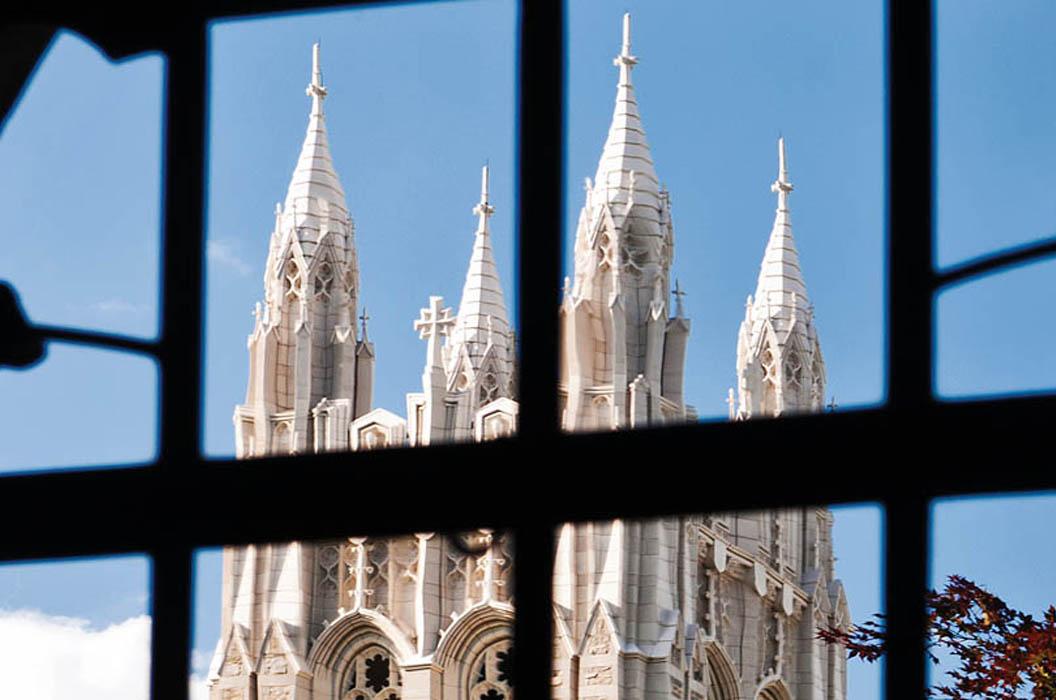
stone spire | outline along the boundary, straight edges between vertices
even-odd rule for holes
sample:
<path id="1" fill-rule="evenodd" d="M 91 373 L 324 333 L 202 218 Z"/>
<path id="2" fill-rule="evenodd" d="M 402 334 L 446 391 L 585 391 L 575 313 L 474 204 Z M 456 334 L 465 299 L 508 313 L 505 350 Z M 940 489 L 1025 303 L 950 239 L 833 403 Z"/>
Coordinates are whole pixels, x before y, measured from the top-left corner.
<path id="1" fill-rule="evenodd" d="M 329 218 L 337 224 L 344 224 L 349 216 L 344 191 L 334 167 L 329 147 L 323 104 L 328 92 L 322 81 L 319 42 L 313 45 L 311 80 L 306 89 L 306 93 L 311 99 L 311 110 L 306 134 L 298 161 L 291 178 L 284 205 L 287 221 L 294 220 L 297 226 L 319 231 L 320 210 L 318 202 L 322 198 L 329 206 Z"/>
<path id="2" fill-rule="evenodd" d="M 633 193 L 633 203 L 646 205 L 654 210 L 652 218 L 658 220 L 654 211 L 659 208 L 659 184 L 639 111 L 631 75 L 634 66 L 639 62 L 631 53 L 631 33 L 630 14 L 626 13 L 623 18 L 623 40 L 620 53 L 614 59 L 614 65 L 620 69 L 613 117 L 603 151 L 595 174 L 594 189 L 591 199 L 596 206 L 605 201 L 611 205 L 617 202 L 626 203 Z"/>
<path id="3" fill-rule="evenodd" d="M 754 298 L 749 297 L 738 343 L 738 368 L 741 398 L 738 417 L 820 410 L 824 396 L 825 373 L 809 298 L 792 232 L 789 197 L 794 188 L 789 180 L 785 142 L 782 136 L 778 141 L 778 175 L 770 190 L 778 195 L 774 221 L 761 266 Z"/>
<path id="4" fill-rule="evenodd" d="M 559 390 L 565 398 L 562 423 L 567 430 L 619 428 L 686 420 L 693 412 L 684 402 L 682 393 L 685 353 L 690 326 L 676 303 L 677 316 L 670 314 L 671 268 L 674 251 L 674 231 L 669 194 L 660 187 L 639 112 L 631 74 L 638 60 L 631 52 L 630 15 L 623 16 L 623 42 L 614 62 L 619 72 L 614 112 L 593 183 L 587 180 L 585 203 L 579 217 L 574 248 L 574 279 L 562 305 L 565 341 Z"/>
<path id="5" fill-rule="evenodd" d="M 508 348 L 509 324 L 501 285 L 491 246 L 489 220 L 495 211 L 489 200 L 489 168 L 486 164 L 482 170 L 480 202 L 471 210 L 479 217 L 470 261 L 465 280 L 456 324 L 447 347 L 447 365 L 450 372 L 454 372 L 464 350 L 472 362 L 473 370 L 478 369 L 489 346 L 493 346 L 501 371 L 507 379 L 511 369 L 508 365 Z"/>
<path id="6" fill-rule="evenodd" d="M 777 206 L 774 222 L 762 263 L 755 292 L 756 316 L 757 322 L 768 317 L 787 326 L 787 321 L 792 317 L 793 309 L 802 316 L 809 314 L 809 301 L 792 232 L 789 197 L 794 188 L 788 177 L 785 143 L 783 137 L 778 140 L 778 176 L 771 186 L 771 191 L 777 194 Z"/>

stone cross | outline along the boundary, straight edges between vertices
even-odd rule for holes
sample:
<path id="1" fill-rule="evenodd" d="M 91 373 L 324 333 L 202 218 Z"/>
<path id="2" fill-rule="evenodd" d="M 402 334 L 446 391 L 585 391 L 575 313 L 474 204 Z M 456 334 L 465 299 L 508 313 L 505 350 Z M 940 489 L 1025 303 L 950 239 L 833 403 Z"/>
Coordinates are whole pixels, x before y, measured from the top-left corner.
<path id="1" fill-rule="evenodd" d="M 683 298 L 686 294 L 680 287 L 679 281 L 676 277 L 674 289 L 672 293 L 675 297 L 676 303 L 676 317 L 683 317 L 684 313 L 683 306 Z"/>
<path id="2" fill-rule="evenodd" d="M 473 213 L 479 215 L 478 233 L 486 233 L 488 230 L 488 220 L 495 210 L 489 203 L 489 165 L 484 165 L 482 171 L 481 196 L 481 200 L 473 209 Z"/>
<path id="3" fill-rule="evenodd" d="M 828 405 L 827 406 L 829 412 L 835 412 L 839 405 L 837 403 L 834 396 L 832 396 Z"/>
<path id="4" fill-rule="evenodd" d="M 359 318 L 361 325 L 361 336 L 364 343 L 367 339 L 367 323 L 370 319 L 367 309 L 365 305 Z"/>
<path id="5" fill-rule="evenodd" d="M 430 307 L 421 309 L 419 318 L 414 323 L 415 330 L 419 331 L 419 339 L 426 339 L 428 343 L 427 352 L 430 367 L 442 367 L 439 338 L 448 335 L 451 327 L 455 324 L 455 320 L 451 315 L 451 307 L 442 308 L 443 296 L 430 296 Z"/>

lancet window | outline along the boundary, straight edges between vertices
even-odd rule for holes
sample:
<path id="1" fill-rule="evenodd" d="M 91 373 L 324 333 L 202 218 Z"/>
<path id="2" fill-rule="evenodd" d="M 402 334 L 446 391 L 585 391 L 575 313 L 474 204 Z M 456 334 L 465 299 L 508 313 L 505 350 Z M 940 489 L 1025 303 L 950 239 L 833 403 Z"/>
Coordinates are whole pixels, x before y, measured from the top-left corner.
<path id="1" fill-rule="evenodd" d="M 329 263 L 324 262 L 319 266 L 314 279 L 314 295 L 316 300 L 325 300 L 330 298 L 333 279 L 333 269 Z"/>
<path id="2" fill-rule="evenodd" d="M 284 297 L 291 300 L 301 297 L 303 292 L 302 278 L 300 269 L 296 261 L 291 259 L 286 264 L 284 271 Z"/>
<path id="3" fill-rule="evenodd" d="M 342 700 L 400 700 L 402 683 L 397 664 L 390 653 L 381 646 L 371 645 L 355 656 L 349 666 L 343 687 Z"/>
<path id="4" fill-rule="evenodd" d="M 479 405 L 483 406 L 498 398 L 500 386 L 493 367 L 489 367 L 485 372 L 480 382 L 479 389 Z"/>

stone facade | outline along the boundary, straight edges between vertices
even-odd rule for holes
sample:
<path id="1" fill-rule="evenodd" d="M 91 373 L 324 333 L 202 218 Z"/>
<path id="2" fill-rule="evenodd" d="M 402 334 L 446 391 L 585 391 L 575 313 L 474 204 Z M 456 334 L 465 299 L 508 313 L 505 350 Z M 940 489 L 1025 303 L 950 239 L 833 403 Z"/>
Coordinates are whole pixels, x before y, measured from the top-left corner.
<path id="1" fill-rule="evenodd" d="M 845 700 L 845 658 L 839 649 L 816 640 L 819 627 L 850 625 L 847 601 L 834 569 L 831 514 L 823 507 L 566 525 L 558 532 L 554 585 L 553 698 L 563 700 Z M 351 220 L 327 145 L 318 45 L 308 92 L 312 102 L 308 131 L 284 204 L 278 207 L 264 280 L 266 293 L 249 340 L 250 368 L 246 401 L 234 413 L 238 457 L 488 440 L 513 433 L 517 424 L 515 341 L 492 252 L 488 172 L 484 168 L 473 249 L 457 314 L 433 296 L 414 326 L 426 345 L 421 391 L 407 395 L 407 418 L 371 406 L 374 349 L 368 338 L 365 310 L 357 333 L 358 268 Z M 222 632 L 210 672 L 210 700 L 512 700 L 513 545 L 502 533 L 482 530 L 445 536 L 433 533 L 226 548 L 224 555 Z M 683 377 L 690 322 L 683 313 L 680 287 L 670 279 L 675 240 L 670 197 L 659 185 L 631 82 L 630 22 L 626 15 L 614 117 L 597 171 L 587 190 L 576 236 L 574 278 L 567 281 L 560 313 L 564 333 L 560 393 L 567 430 L 602 430 L 695 420 L 695 410 L 684 402 Z M 785 148 L 780 141 L 776 220 L 737 344 L 738 399 L 730 389 L 731 420 L 820 410 L 825 387 L 824 362 L 790 226 Z"/>

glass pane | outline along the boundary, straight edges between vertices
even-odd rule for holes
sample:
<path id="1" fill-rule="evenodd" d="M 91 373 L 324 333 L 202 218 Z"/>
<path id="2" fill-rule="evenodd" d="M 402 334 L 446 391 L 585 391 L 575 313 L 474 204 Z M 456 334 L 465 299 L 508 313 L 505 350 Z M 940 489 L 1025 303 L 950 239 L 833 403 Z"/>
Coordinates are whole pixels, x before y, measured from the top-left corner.
<path id="1" fill-rule="evenodd" d="M 217 23 L 211 29 L 211 76 L 205 451 L 211 455 L 289 453 L 471 439 L 511 428 L 516 417 L 512 386 L 516 297 L 513 287 L 516 4 L 510 1 L 439 3 Z M 481 193 L 481 168 L 488 163 L 491 189 Z M 231 421 L 237 407 L 234 441 Z"/>
<path id="2" fill-rule="evenodd" d="M 1056 337 L 1050 326 L 1039 318 L 1039 310 L 1045 307 L 1043 300 L 1052 294 L 1056 277 L 1056 260 L 1018 268 L 1002 274 L 952 288 L 939 296 L 937 304 L 937 390 L 940 396 L 950 398 L 995 394 L 1049 391 L 1056 387 L 1056 368 L 1046 361 Z"/>
<path id="3" fill-rule="evenodd" d="M 307 693 L 316 700 L 440 700 L 484 697 L 490 700 L 512 700 L 513 674 L 512 539 L 500 532 L 478 529 L 456 536 L 428 533 L 387 537 L 352 537 L 323 541 L 264 544 L 198 552 L 196 571 L 193 696 L 240 700 L 255 685 L 260 698 L 288 698 Z"/>
<path id="4" fill-rule="evenodd" d="M 942 610 L 931 630 L 933 646 L 939 662 L 931 667 L 931 685 L 957 686 L 951 672 L 968 670 L 961 656 L 955 653 L 948 642 L 953 634 L 959 635 L 968 653 L 979 651 L 984 670 L 997 669 L 1005 678 L 1022 682 L 1016 697 L 1051 697 L 1056 663 L 1051 655 L 1038 654 L 1038 643 L 1052 645 L 1053 628 L 1045 628 L 1046 615 L 1056 601 L 1056 553 L 1051 536 L 1056 495 L 1047 493 L 1023 495 L 962 499 L 945 499 L 935 503 L 932 510 L 931 585 L 937 596 L 933 610 Z M 969 676 L 980 683 L 973 693 L 964 697 L 983 697 L 983 689 L 995 689 L 994 678 L 987 673 Z M 1012 646 L 1018 653 L 1004 654 L 1005 630 L 1023 633 Z M 1031 695 L 1031 686 L 1047 689 L 1039 695 Z M 988 651 L 984 645 L 995 641 Z"/>
<path id="5" fill-rule="evenodd" d="M 151 337 L 157 333 L 161 182 L 162 90 L 165 60 L 154 54 L 115 64 L 79 36 L 69 32 L 58 33 L 5 125 L 0 140 L 0 207 L 5 213 L 5 250 L 0 259 L 0 278 L 10 281 L 20 293 L 26 312 L 34 322 L 90 328 Z"/>
<path id="6" fill-rule="evenodd" d="M 1056 73 L 1045 68 L 1056 63 L 1056 48 L 1051 39 L 1051 28 L 1056 22 L 1056 5 L 1045 0 L 1022 0 L 1011 5 L 999 0 L 940 0 L 936 3 L 937 187 L 937 263 L 944 266 L 1010 246 L 1056 234 L 1056 173 L 1051 166 L 1056 149 L 1056 135 L 1052 127 L 1056 113 Z"/>
<path id="7" fill-rule="evenodd" d="M 149 562 L 144 556 L 6 564 L 0 568 L 0 672 L 4 679 L 4 697 L 37 700 L 147 700 L 149 681 L 151 624 L 148 603 Z"/>
<path id="8" fill-rule="evenodd" d="M 558 532 L 554 592 L 557 614 L 552 697 L 569 700 L 639 698 L 643 685 L 658 697 L 728 700 L 747 698 L 766 700 L 815 697 L 871 700 L 880 698 L 880 668 L 846 659 L 839 641 L 827 642 L 818 633 L 850 631 L 852 610 L 867 614 L 879 611 L 881 516 L 875 505 L 831 509 L 817 507 L 710 514 L 648 520 L 618 520 L 566 525 Z"/>
<path id="9" fill-rule="evenodd" d="M 50 342 L 47 356 L 41 363 L 27 370 L 0 369 L 0 421 L 5 427 L 0 445 L 0 472 L 14 472 L 35 469 L 144 463 L 154 458 L 157 444 L 157 369 L 153 360 L 126 353 L 93 350 Z"/>
<path id="10" fill-rule="evenodd" d="M 834 401 L 843 408 L 876 403 L 883 397 L 884 151 L 883 2 L 847 3 L 831 1 L 803 5 L 629 2 L 621 34 L 621 13 L 608 2 L 569 3 L 569 136 L 566 181 L 566 289 L 562 311 L 564 334 L 561 398 L 566 429 L 609 429 L 689 420 L 757 417 L 823 410 Z"/>

